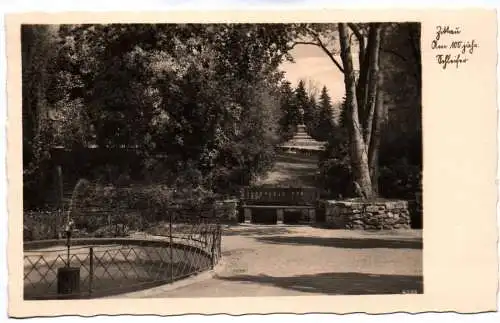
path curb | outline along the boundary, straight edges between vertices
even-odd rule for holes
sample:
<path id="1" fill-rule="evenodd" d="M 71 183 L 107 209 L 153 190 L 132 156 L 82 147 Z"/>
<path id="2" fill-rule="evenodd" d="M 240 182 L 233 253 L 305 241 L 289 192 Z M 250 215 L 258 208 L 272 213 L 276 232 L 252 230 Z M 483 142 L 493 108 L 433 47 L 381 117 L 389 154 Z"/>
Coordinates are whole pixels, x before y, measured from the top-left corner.
<path id="1" fill-rule="evenodd" d="M 133 292 L 110 296 L 102 298 L 153 298 L 157 295 L 184 287 L 207 280 L 215 277 L 217 273 L 224 269 L 225 265 L 226 265 L 222 257 L 218 264 L 213 269 L 199 273 L 187 278 L 171 283 L 156 287 Z"/>

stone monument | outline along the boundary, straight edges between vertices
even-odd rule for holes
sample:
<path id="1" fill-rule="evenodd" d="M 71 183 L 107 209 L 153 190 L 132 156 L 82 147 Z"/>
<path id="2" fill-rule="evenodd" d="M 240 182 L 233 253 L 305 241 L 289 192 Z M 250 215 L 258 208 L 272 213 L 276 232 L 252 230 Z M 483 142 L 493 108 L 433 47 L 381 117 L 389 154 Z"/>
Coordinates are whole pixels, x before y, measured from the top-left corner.
<path id="1" fill-rule="evenodd" d="M 322 142 L 318 141 L 313 138 L 308 134 L 306 126 L 304 123 L 304 111 L 303 107 L 298 109 L 299 117 L 299 122 L 297 126 L 297 129 L 294 135 L 291 139 L 280 146 L 283 149 L 289 152 L 295 153 L 298 152 L 303 152 L 307 153 L 318 152 L 324 150 L 327 142 Z"/>

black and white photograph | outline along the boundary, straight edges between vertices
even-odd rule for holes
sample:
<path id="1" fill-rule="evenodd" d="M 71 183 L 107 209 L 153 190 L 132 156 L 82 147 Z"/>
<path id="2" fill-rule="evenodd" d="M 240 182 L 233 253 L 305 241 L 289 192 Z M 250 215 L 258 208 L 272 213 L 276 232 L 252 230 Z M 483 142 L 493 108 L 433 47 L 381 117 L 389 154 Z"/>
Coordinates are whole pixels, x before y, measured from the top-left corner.
<path id="1" fill-rule="evenodd" d="M 24 300 L 123 298 L 173 298 L 409 294 L 423 294 L 422 117 L 421 23 L 383 21 L 360 23 L 202 23 L 23 24 L 21 28 L 22 80 L 23 264 L 23 289 Z"/>

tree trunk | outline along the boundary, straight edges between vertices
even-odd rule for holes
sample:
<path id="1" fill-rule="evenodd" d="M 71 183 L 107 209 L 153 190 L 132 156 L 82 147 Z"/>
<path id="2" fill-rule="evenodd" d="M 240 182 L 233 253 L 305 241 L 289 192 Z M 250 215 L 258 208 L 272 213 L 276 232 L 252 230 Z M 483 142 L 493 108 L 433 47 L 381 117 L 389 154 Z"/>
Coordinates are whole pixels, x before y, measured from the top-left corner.
<path id="1" fill-rule="evenodd" d="M 364 139 L 366 144 L 370 146 L 372 126 L 375 109 L 379 68 L 379 54 L 381 39 L 381 24 L 373 24 L 370 28 L 368 44 L 369 59 L 367 85 L 367 89 L 365 105 L 363 107 L 365 119 L 363 119 L 364 133 Z"/>
<path id="2" fill-rule="evenodd" d="M 365 116 L 364 109 L 368 100 L 368 89 L 369 67 L 370 57 L 369 59 L 370 51 L 365 51 L 366 53 L 363 59 L 360 63 L 359 77 L 356 89 L 357 101 L 360 108 L 360 120 L 364 120 Z"/>
<path id="3" fill-rule="evenodd" d="M 379 166 L 378 162 L 379 158 L 379 150 L 381 138 L 381 131 L 384 123 L 385 115 L 385 106 L 383 98 L 383 93 L 381 89 L 381 85 L 379 82 L 379 90 L 377 92 L 376 105 L 372 128 L 372 137 L 369 148 L 369 165 L 372 183 L 372 187 L 374 195 L 378 195 L 378 186 Z M 378 78 L 380 83 L 380 82 L 381 77 Z"/>
<path id="4" fill-rule="evenodd" d="M 348 114 L 348 125 L 351 141 L 351 160 L 354 176 L 355 183 L 359 186 L 364 198 L 371 198 L 373 193 L 370 174 L 367 147 L 364 141 L 362 127 L 359 118 L 359 109 L 356 94 L 356 82 L 352 59 L 351 47 L 349 41 L 348 29 L 347 24 L 339 23 L 339 30 L 341 53 L 344 69 L 344 80 L 346 91 L 346 108 L 349 109 Z"/>

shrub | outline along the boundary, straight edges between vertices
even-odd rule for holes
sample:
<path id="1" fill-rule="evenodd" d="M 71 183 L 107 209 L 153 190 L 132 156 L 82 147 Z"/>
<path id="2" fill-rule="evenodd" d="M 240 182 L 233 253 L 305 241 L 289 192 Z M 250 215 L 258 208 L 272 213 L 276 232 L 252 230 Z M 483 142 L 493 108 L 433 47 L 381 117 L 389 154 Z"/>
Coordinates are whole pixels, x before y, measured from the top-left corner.
<path id="1" fill-rule="evenodd" d="M 322 185 L 327 193 L 328 197 L 333 198 L 352 197 L 354 192 L 348 147 L 348 140 L 344 129 L 340 129 L 336 132 L 336 136 L 332 136 L 328 142 L 325 151 L 320 155 L 319 166 L 320 175 L 322 179 Z"/>
<path id="2" fill-rule="evenodd" d="M 421 183 L 422 173 L 421 166 L 408 164 L 404 159 L 394 164 L 380 167 L 380 173 L 379 182 L 381 195 L 390 198 L 398 198 L 410 200 L 415 200 L 415 194 L 422 191 Z"/>

